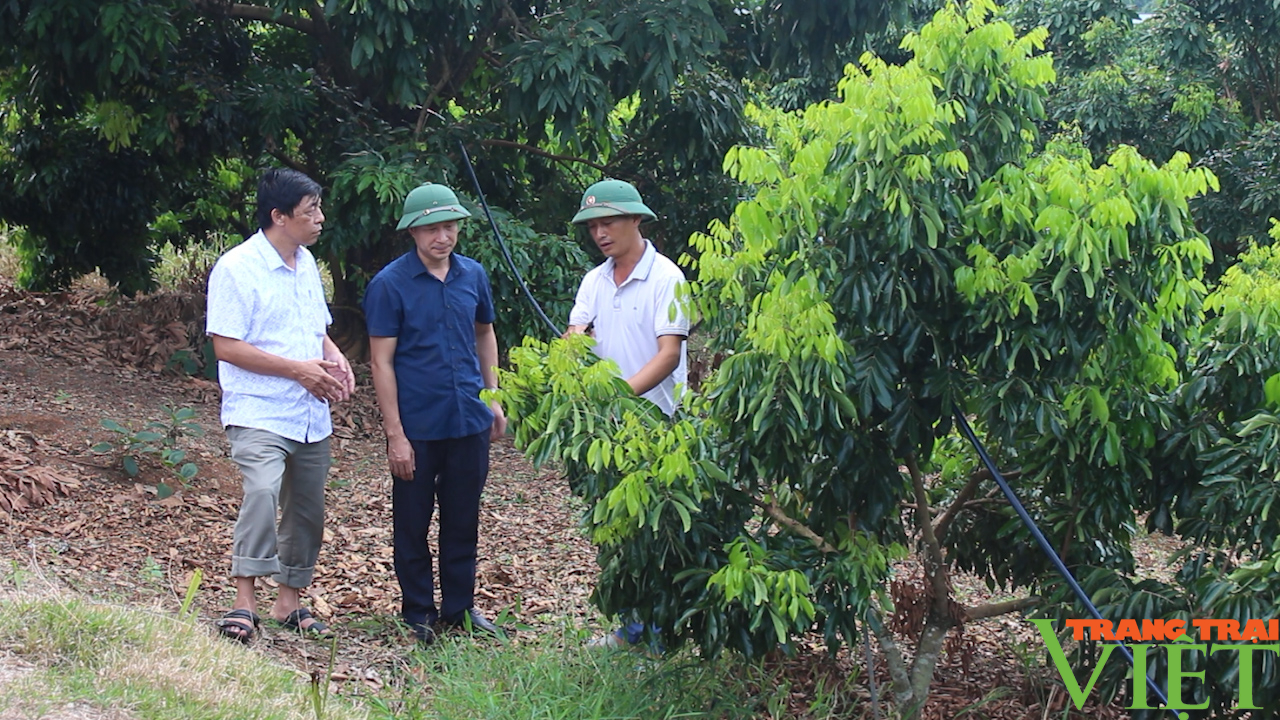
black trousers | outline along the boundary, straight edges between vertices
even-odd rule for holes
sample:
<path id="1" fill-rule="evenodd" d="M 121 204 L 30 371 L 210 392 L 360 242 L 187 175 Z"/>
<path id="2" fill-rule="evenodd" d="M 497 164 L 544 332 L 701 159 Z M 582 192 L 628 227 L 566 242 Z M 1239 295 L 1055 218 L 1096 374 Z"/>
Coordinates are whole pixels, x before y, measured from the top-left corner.
<path id="1" fill-rule="evenodd" d="M 393 523 L 394 565 L 402 593 L 402 616 L 409 625 L 430 624 L 437 620 L 456 621 L 473 606 L 479 518 L 480 497 L 488 474 L 490 441 L 488 428 L 481 433 L 460 438 L 428 441 L 411 441 L 415 456 L 414 481 L 393 479 Z M 433 513 L 437 503 L 439 507 L 439 568 L 441 604 L 438 612 L 434 598 L 433 560 L 427 537 Z"/>

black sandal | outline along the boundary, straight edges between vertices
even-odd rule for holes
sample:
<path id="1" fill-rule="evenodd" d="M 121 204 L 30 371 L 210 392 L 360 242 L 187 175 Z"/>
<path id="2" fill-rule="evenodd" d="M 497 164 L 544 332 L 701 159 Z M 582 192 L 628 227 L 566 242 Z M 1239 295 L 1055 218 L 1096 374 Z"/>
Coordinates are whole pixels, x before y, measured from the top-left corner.
<path id="1" fill-rule="evenodd" d="M 254 637 L 260 625 L 260 618 L 256 613 L 245 609 L 234 609 L 226 613 L 221 619 L 214 622 L 220 634 L 225 637 L 243 644 L 249 644 Z M 247 621 L 251 624 L 246 624 L 240 621 Z"/>
<path id="2" fill-rule="evenodd" d="M 316 619 L 307 608 L 299 608 L 292 612 L 283 620 L 276 621 L 280 626 L 308 635 L 324 639 L 332 638 L 333 634 L 326 624 Z M 312 620 L 311 624 L 304 627 L 304 623 L 308 619 Z"/>

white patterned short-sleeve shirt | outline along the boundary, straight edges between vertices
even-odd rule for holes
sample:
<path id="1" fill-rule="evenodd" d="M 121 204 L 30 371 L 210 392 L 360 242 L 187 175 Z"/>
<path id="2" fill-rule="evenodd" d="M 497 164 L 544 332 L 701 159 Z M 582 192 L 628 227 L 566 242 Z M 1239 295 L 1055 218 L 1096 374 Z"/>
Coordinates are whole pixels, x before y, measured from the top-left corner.
<path id="1" fill-rule="evenodd" d="M 223 255 L 212 269 L 208 284 L 206 333 L 244 341 L 265 352 L 293 360 L 322 359 L 327 326 L 332 322 L 315 260 L 307 249 L 298 247 L 294 268 L 289 268 L 261 230 Z M 221 421 L 224 427 L 232 425 L 266 430 L 299 442 L 318 442 L 333 432 L 328 403 L 311 395 L 302 385 L 292 379 L 258 374 L 220 360 L 218 367 L 222 396 Z"/>

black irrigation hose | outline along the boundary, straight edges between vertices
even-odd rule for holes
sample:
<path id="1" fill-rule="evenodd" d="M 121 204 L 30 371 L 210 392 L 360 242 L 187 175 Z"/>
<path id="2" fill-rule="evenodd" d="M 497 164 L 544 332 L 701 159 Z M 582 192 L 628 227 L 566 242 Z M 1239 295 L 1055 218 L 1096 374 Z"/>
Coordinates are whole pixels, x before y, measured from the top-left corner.
<path id="1" fill-rule="evenodd" d="M 1095 619 L 1105 620 L 1026 510 L 977 437 L 964 415 L 957 406 L 953 405 L 953 415 L 962 433 L 974 447 L 984 465 L 1004 494 L 1008 501 L 1035 539 L 1040 548 L 1051 561 L 1072 590 L 1076 597 L 1088 610 Z M 1177 719 L 1182 717 L 1177 709 L 1168 707 L 1168 699 L 1151 678 L 1147 675 L 1145 679 L 1148 686 L 1164 705 L 1163 709 L 1174 714 Z M 1132 653 L 1121 641 L 1113 641 L 1132 666 L 1135 662 Z"/>
<path id="2" fill-rule="evenodd" d="M 507 263 L 519 285 L 523 290 L 526 297 L 538 315 L 550 329 L 555 337 L 560 337 L 562 333 L 558 327 L 550 320 L 532 294 L 516 265 L 512 256 L 497 226 L 480 185 L 463 141 L 459 141 L 459 147 L 468 172 L 472 180 L 479 200 L 491 227 L 492 232 Z"/>

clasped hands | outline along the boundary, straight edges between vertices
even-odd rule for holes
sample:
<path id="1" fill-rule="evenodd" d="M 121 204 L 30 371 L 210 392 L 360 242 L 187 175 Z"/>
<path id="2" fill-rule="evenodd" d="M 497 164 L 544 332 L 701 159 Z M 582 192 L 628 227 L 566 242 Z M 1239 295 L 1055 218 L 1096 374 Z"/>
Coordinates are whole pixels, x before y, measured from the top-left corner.
<path id="1" fill-rule="evenodd" d="M 309 392 L 315 397 L 332 402 L 340 402 L 349 399 L 355 388 L 354 374 L 345 356 L 340 352 L 327 353 L 323 359 L 300 361 L 295 372 L 295 379 Z"/>

